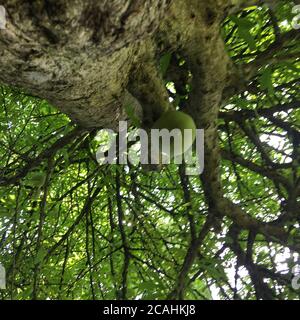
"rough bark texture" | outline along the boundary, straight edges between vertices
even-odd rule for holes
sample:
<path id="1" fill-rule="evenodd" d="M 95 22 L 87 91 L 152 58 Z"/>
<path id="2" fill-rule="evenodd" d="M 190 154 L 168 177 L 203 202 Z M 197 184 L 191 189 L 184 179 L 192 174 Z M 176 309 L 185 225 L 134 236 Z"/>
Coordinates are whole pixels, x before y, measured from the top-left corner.
<path id="1" fill-rule="evenodd" d="M 115 1 L 4 1 L 3 5 L 7 11 L 7 23 L 6 30 L 1 30 L 0 40 L 1 60 L 1 82 L 20 87 L 33 94 L 48 100 L 54 105 L 67 114 L 76 122 L 88 127 L 111 126 L 119 121 L 123 115 L 121 108 L 124 94 L 134 63 L 141 60 L 145 46 L 144 42 L 156 31 L 167 6 L 167 1 L 156 0 L 142 1 Z"/>
<path id="2" fill-rule="evenodd" d="M 181 51 L 190 55 L 202 66 L 199 70 L 204 84 L 208 79 L 207 89 L 202 88 L 203 93 L 209 90 L 205 99 L 218 104 L 223 84 L 216 86 L 212 75 L 216 75 L 219 84 L 226 78 L 226 55 L 219 37 L 220 22 L 228 11 L 238 8 L 244 1 L 188 1 L 150 0 L 144 1 L 134 0 L 122 1 L 118 0 L 106 1 L 15 1 L 9 0 L 2 3 L 7 12 L 7 21 L 6 30 L 0 30 L 0 81 L 6 84 L 17 86 L 32 94 L 48 100 L 63 112 L 67 114 L 76 122 L 86 127 L 115 127 L 120 119 L 124 119 L 124 99 L 130 97 L 128 90 L 139 100 L 148 117 L 159 115 L 162 109 L 168 108 L 168 101 L 164 86 L 157 69 L 157 56 L 164 51 Z"/>

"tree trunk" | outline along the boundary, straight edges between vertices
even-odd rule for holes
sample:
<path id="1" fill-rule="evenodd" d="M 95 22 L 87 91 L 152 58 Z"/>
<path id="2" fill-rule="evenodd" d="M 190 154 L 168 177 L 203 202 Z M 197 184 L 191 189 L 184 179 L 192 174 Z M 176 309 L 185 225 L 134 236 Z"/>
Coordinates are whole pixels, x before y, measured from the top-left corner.
<path id="1" fill-rule="evenodd" d="M 69 1 L 63 0 L 27 1 L 9 0 L 3 2 L 7 17 L 6 29 L 0 31 L 0 79 L 2 83 L 19 87 L 31 94 L 46 99 L 76 122 L 85 127 L 98 127 L 115 128 L 120 120 L 125 120 L 124 104 L 134 101 L 135 105 L 141 104 L 145 118 L 157 117 L 163 110 L 169 108 L 168 96 L 158 68 L 158 57 L 164 52 L 179 52 L 199 65 L 200 78 L 207 82 L 201 93 L 201 99 L 209 105 L 218 105 L 226 79 L 229 62 L 219 35 L 220 23 L 228 12 L 250 1 L 180 0 L 149 0 L 145 1 L 133 0 L 94 1 L 90 0 Z M 215 79 L 218 83 L 215 87 Z M 201 110 L 201 100 L 199 106 Z"/>

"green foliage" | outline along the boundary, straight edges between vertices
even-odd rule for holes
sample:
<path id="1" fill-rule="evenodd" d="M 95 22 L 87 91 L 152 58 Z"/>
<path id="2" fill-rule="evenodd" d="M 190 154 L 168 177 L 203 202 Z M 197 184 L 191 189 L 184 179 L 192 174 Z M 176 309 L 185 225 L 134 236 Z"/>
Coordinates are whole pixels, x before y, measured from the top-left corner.
<path id="1" fill-rule="evenodd" d="M 299 199 L 296 194 L 300 179 L 299 151 L 299 41 L 291 40 L 260 65 L 242 92 L 236 94 L 221 108 L 219 118 L 219 143 L 222 154 L 220 169 L 224 196 L 245 210 L 249 216 L 265 223 L 272 221 L 279 226 L 278 218 L 285 219 L 283 226 L 289 235 L 289 239 L 273 239 L 262 233 L 253 234 L 252 228 L 234 231 L 232 220 L 227 217 L 223 219 L 220 233 L 211 226 L 206 230 L 205 221 L 211 213 L 203 191 L 201 177 L 182 177 L 183 166 L 169 165 L 160 172 L 144 172 L 141 167 L 110 165 L 99 166 L 94 156 L 100 143 L 95 131 L 73 133 L 76 129 L 69 119 L 46 102 L 4 85 L 0 89 L 0 261 L 7 269 L 8 290 L 0 291 L 2 299 L 30 299 L 35 295 L 41 299 L 165 299 L 176 286 L 189 248 L 193 245 L 192 230 L 197 234 L 203 230 L 207 231 L 201 246 L 197 249 L 195 260 L 184 279 L 184 298 L 191 299 L 253 299 L 257 298 L 252 271 L 263 275 L 276 299 L 299 299 L 299 293 L 291 287 L 291 266 L 299 264 L 299 210 Z M 229 54 L 237 65 L 247 68 L 277 40 L 267 7 L 252 7 L 225 20 L 222 31 Z M 192 72 L 179 55 L 167 53 L 160 59 L 160 67 L 175 105 L 184 110 L 187 106 L 191 85 Z M 274 12 L 281 34 L 291 31 L 291 4 L 283 1 Z M 167 77 L 171 63 L 184 75 L 184 81 Z M 126 105 L 126 111 L 134 126 L 139 126 L 132 108 Z M 121 296 L 126 282 L 126 296 Z M 34 287 L 34 278 L 38 285 Z"/>

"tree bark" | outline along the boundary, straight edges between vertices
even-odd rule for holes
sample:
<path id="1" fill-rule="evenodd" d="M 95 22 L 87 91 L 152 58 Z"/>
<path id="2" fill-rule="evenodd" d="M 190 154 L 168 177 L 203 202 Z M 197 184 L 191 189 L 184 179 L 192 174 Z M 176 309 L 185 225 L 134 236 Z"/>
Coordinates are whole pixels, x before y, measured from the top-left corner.
<path id="1" fill-rule="evenodd" d="M 166 0 L 140 0 L 82 1 L 53 0 L 35 1 L 8 0 L 3 2 L 7 17 L 6 29 L 0 31 L 0 79 L 1 83 L 19 87 L 31 94 L 47 100 L 67 115 L 75 122 L 85 127 L 98 127 L 115 128 L 120 120 L 125 120 L 124 104 L 138 101 L 144 111 L 145 117 L 158 117 L 161 112 L 169 107 L 168 96 L 158 68 L 158 58 L 162 52 L 178 52 L 195 58 L 201 66 L 198 76 L 213 84 L 212 71 L 216 76 L 219 72 L 221 81 L 225 81 L 229 61 L 219 36 L 220 23 L 226 14 L 250 1 Z M 201 99 L 213 99 L 214 104 L 218 105 L 224 85 L 218 85 L 214 90 L 219 93 L 208 92 L 207 98 L 203 90 Z M 218 59 L 222 65 L 219 70 Z"/>

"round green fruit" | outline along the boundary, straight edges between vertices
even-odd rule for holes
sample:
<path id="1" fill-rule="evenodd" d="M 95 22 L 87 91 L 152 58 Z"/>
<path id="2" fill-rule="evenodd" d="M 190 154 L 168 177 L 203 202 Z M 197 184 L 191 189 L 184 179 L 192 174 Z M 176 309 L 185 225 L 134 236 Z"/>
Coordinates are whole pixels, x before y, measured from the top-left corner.
<path id="1" fill-rule="evenodd" d="M 195 140 L 196 134 L 196 126 L 194 121 L 192 117 L 185 113 L 180 111 L 166 111 L 154 124 L 152 129 L 160 129 L 158 130 L 166 129 L 170 132 L 173 137 L 172 130 L 177 129 L 177 134 L 174 134 L 174 139 L 171 139 L 170 144 L 170 154 L 165 155 L 171 159 L 184 153 L 190 148 Z M 180 133 L 182 138 L 182 144 L 178 143 L 174 143 L 178 137 Z M 159 147 L 162 151 L 161 141 Z M 189 131 L 184 131 L 189 128 Z"/>

